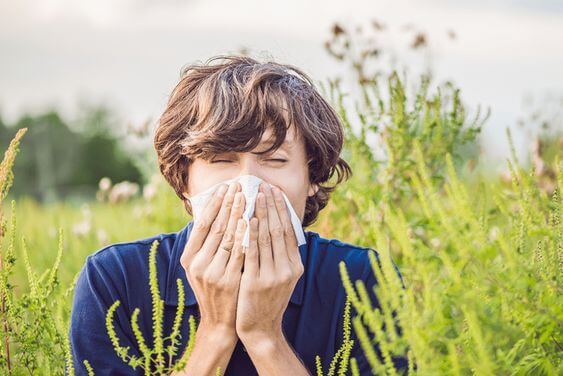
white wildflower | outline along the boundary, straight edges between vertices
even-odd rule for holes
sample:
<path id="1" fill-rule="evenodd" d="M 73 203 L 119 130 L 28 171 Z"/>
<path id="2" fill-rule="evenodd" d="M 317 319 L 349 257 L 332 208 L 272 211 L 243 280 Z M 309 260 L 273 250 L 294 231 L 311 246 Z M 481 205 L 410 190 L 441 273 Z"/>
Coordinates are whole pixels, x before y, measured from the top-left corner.
<path id="1" fill-rule="evenodd" d="M 108 191 L 111 187 L 112 184 L 110 178 L 106 177 L 103 177 L 99 182 L 99 189 L 102 191 Z"/>

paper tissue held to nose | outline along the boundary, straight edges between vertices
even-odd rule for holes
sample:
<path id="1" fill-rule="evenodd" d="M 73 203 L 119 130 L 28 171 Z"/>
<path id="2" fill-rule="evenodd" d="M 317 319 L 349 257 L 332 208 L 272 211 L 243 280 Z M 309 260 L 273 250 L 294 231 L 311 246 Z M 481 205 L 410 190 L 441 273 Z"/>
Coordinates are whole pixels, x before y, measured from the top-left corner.
<path id="1" fill-rule="evenodd" d="M 263 180 L 257 176 L 251 175 L 243 175 L 236 178 L 223 181 L 215 185 L 200 193 L 189 198 L 192 206 L 192 212 L 195 217 L 202 213 L 209 199 L 221 184 L 228 184 L 238 180 L 241 186 L 241 190 L 245 197 L 245 209 L 241 217 L 245 220 L 247 227 L 241 244 L 245 247 L 249 247 L 250 224 L 249 221 L 253 216 L 259 185 Z M 301 221 L 295 212 L 289 200 L 282 190 L 282 195 L 289 210 L 292 224 L 297 240 L 298 246 L 306 243 Z M 266 184 L 271 185 L 266 182 Z"/>

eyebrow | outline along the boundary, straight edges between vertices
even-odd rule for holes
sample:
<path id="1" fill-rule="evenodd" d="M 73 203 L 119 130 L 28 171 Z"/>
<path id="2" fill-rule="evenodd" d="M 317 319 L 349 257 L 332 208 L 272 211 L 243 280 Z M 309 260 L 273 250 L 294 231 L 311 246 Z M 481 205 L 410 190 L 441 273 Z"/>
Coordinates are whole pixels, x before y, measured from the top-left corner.
<path id="1" fill-rule="evenodd" d="M 280 146 L 279 148 L 273 151 L 274 152 L 277 150 L 284 150 L 288 153 L 293 146 L 295 142 L 289 141 L 286 139 Z M 269 146 L 275 142 L 273 141 L 262 141 L 258 144 L 260 145 Z M 229 151 L 225 151 L 220 153 L 218 154 L 227 154 L 231 152 Z M 258 152 L 251 152 L 251 153 L 256 155 L 260 155 L 260 153 Z"/>
<path id="2" fill-rule="evenodd" d="M 283 149 L 287 151 L 292 148 L 293 144 L 293 142 L 289 141 L 286 138 L 283 143 L 280 145 L 279 149 Z M 273 144 L 275 142 L 273 141 L 262 141 L 258 144 L 260 145 L 269 146 Z M 259 154 L 256 152 L 251 152 L 254 154 Z"/>

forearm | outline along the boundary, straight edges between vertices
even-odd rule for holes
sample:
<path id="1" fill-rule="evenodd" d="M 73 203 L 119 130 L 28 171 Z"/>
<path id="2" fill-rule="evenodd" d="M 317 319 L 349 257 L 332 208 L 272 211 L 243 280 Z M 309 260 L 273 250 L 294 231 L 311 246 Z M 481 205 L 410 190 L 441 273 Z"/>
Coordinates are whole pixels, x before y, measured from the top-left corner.
<path id="1" fill-rule="evenodd" d="M 248 337 L 246 340 L 241 338 L 255 367 L 260 375 L 266 375 L 271 376 L 282 375 L 309 376 L 311 375 L 298 356 L 285 338 L 281 331 L 274 335 Z"/>
<path id="2" fill-rule="evenodd" d="M 221 374 L 224 374 L 237 342 L 237 338 L 236 334 L 229 333 L 202 325 L 197 328 L 194 346 L 184 369 L 180 372 L 175 372 L 171 374 L 176 376 L 193 375 L 210 375 L 215 376 L 218 367 L 221 367 Z"/>

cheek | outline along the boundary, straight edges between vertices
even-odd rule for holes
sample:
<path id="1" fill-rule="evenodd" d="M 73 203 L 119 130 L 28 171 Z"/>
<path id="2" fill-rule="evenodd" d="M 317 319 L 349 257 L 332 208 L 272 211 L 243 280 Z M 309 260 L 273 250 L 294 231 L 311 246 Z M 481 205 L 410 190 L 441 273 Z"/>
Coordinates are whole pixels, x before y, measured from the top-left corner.
<path id="1" fill-rule="evenodd" d="M 302 220 L 304 215 L 304 211 L 307 197 L 307 187 L 301 184 L 295 185 L 290 185 L 286 183 L 282 185 L 273 183 L 278 187 L 284 192 L 291 204 L 294 210 L 298 217 Z"/>
<path id="2" fill-rule="evenodd" d="M 204 191 L 210 187 L 232 177 L 227 173 L 213 170 L 210 165 L 202 161 L 197 160 L 188 168 L 188 191 L 191 197 L 192 196 Z"/>

